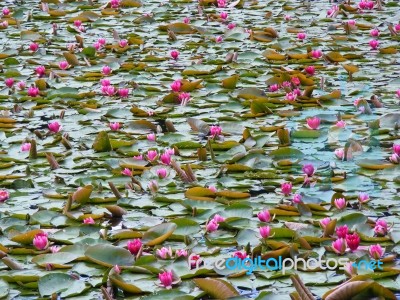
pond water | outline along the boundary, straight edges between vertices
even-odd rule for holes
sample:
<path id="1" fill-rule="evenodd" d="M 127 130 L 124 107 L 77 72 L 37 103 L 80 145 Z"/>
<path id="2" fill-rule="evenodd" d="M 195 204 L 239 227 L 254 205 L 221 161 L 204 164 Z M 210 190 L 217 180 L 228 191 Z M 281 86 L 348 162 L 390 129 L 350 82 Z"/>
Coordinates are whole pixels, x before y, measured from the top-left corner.
<path id="1" fill-rule="evenodd" d="M 2 1 L 0 9 L 0 227 L 0 299 L 47 299 L 51 297 L 78 299 L 289 299 L 291 294 L 306 299 L 355 299 L 373 297 L 399 300 L 398 260 L 400 233 L 398 218 L 400 194 L 400 90 L 399 65 L 400 17 L 398 1 L 321 1 L 179 0 L 161 1 L 117 0 L 80 1 L 68 0 Z M 339 263 L 334 267 L 249 272 L 216 267 L 215 262 L 231 259 L 314 259 L 381 262 L 384 269 L 363 270 Z"/>

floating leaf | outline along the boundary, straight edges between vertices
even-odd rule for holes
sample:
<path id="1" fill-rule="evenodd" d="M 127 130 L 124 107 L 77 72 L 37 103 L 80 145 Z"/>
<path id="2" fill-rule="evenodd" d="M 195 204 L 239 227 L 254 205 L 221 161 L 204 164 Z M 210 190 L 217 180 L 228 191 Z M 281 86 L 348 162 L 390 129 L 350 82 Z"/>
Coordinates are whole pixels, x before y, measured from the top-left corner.
<path id="1" fill-rule="evenodd" d="M 25 30 L 20 32 L 21 38 L 23 40 L 29 40 L 36 41 L 42 39 L 42 36 L 37 32 L 29 30 Z"/>
<path id="2" fill-rule="evenodd" d="M 271 50 L 267 50 L 267 51 L 263 53 L 263 56 L 269 60 L 286 60 L 286 56 L 282 54 L 280 54 L 275 51 Z"/>
<path id="3" fill-rule="evenodd" d="M 85 256 L 91 261 L 97 264 L 107 267 L 112 267 L 116 265 L 123 267 L 128 267 L 133 265 L 134 261 L 134 256 L 127 250 L 123 248 L 110 245 L 106 244 L 97 244 L 99 245 L 89 246 L 85 252 Z"/>
<path id="4" fill-rule="evenodd" d="M 185 193 L 185 197 L 193 200 L 212 201 L 213 201 L 216 196 L 216 193 L 207 188 L 199 187 L 195 187 L 188 189 Z"/>
<path id="5" fill-rule="evenodd" d="M 135 0 L 122 0 L 121 2 L 121 6 L 124 7 L 141 7 L 142 5 L 143 4 L 139 1 Z"/>
<path id="6" fill-rule="evenodd" d="M 177 226 L 175 223 L 162 223 L 151 228 L 143 234 L 142 242 L 147 245 L 150 246 L 158 245 L 170 237 L 173 233 Z"/>
<path id="7" fill-rule="evenodd" d="M 238 292 L 231 284 L 224 280 L 219 279 L 203 278 L 195 278 L 193 280 L 195 284 L 213 298 L 218 299 L 227 299 L 233 297 L 239 296 Z"/>
<path id="8" fill-rule="evenodd" d="M 355 163 L 359 166 L 366 169 L 379 170 L 395 167 L 395 165 L 389 162 L 383 160 L 367 159 L 361 159 L 363 160 L 359 160 Z"/>
<path id="9" fill-rule="evenodd" d="M 347 65 L 342 65 L 347 72 L 351 74 L 355 73 L 359 71 L 359 68 L 357 66 L 353 65 L 349 65 L 351 64 Z"/>
<path id="10" fill-rule="evenodd" d="M 236 88 L 237 83 L 239 78 L 239 75 L 236 75 L 236 74 L 232 76 L 222 80 L 222 85 L 223 87 L 228 89 L 232 89 Z"/>
<path id="11" fill-rule="evenodd" d="M 202 133 L 204 134 L 208 134 L 210 130 L 210 129 L 209 125 L 205 122 L 201 120 L 193 118 L 188 118 L 187 121 L 193 131 L 197 131 Z"/>
<path id="12" fill-rule="evenodd" d="M 346 61 L 346 57 L 345 59 L 339 52 L 336 52 L 332 51 L 334 52 L 330 52 L 326 54 L 325 54 L 328 60 L 330 60 L 332 62 L 341 62 Z"/>
<path id="13" fill-rule="evenodd" d="M 134 294 L 139 294 L 143 292 L 140 288 L 131 283 L 128 283 L 124 281 L 122 277 L 116 274 L 113 275 L 109 277 L 112 283 L 116 286 L 122 289 L 123 291 Z"/>
<path id="14" fill-rule="evenodd" d="M 68 63 L 69 64 L 73 66 L 79 66 L 79 62 L 78 59 L 75 54 L 68 52 L 64 52 L 63 55 Z"/>
<path id="15" fill-rule="evenodd" d="M 59 252 L 57 253 L 47 254 L 43 254 L 36 256 L 32 259 L 32 263 L 33 262 L 40 266 L 45 267 L 49 264 L 56 265 L 54 266 L 59 266 L 67 264 L 71 262 L 80 257 L 80 255 L 72 253 L 64 252 Z"/>
<path id="16" fill-rule="evenodd" d="M 93 186 L 91 185 L 86 185 L 88 186 L 80 187 L 74 192 L 72 196 L 72 200 L 77 202 L 80 203 L 85 203 L 88 201 L 93 190 Z"/>
<path id="17" fill-rule="evenodd" d="M 15 235 L 9 239 L 17 243 L 23 244 L 32 245 L 33 240 L 36 235 L 40 233 L 43 233 L 43 231 L 39 229 L 33 229 L 35 230 L 31 230 L 24 233 Z"/>
<path id="18" fill-rule="evenodd" d="M 93 149 L 97 152 L 107 152 L 112 150 L 111 144 L 108 136 L 107 132 L 103 131 L 101 131 L 97 136 L 93 144 Z"/>
<path id="19" fill-rule="evenodd" d="M 40 278 L 38 282 L 38 286 L 39 292 L 42 297 L 54 295 L 52 294 L 56 293 L 60 293 L 60 297 L 68 297 L 78 295 L 83 292 L 86 288 L 85 282 L 82 280 L 78 280 L 67 274 L 61 273 L 52 273 L 44 276 Z"/>
<path id="20" fill-rule="evenodd" d="M 195 28 L 188 24 L 182 23 L 172 23 L 174 24 L 170 24 L 165 27 L 166 26 L 160 26 L 160 29 L 164 30 L 167 29 L 175 33 L 176 34 L 191 34 L 196 32 L 197 31 Z"/>

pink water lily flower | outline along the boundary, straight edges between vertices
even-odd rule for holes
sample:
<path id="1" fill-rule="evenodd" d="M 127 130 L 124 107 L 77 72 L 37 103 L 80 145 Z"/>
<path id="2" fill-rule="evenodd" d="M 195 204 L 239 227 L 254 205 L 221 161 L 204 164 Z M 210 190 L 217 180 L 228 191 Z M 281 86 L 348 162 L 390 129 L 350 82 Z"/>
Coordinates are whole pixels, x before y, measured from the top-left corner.
<path id="1" fill-rule="evenodd" d="M 400 144 L 393 144 L 393 152 L 398 155 L 400 155 Z"/>
<path id="2" fill-rule="evenodd" d="M 374 233 L 378 236 L 385 236 L 387 234 L 388 230 L 388 225 L 386 221 L 382 219 L 380 219 L 376 221 L 374 229 Z"/>
<path id="3" fill-rule="evenodd" d="M 370 31 L 370 35 L 373 37 L 378 37 L 380 34 L 379 30 L 376 28 L 375 28 Z"/>
<path id="4" fill-rule="evenodd" d="M 156 139 L 156 134 L 154 133 L 149 133 L 151 134 L 147 134 L 147 140 L 149 141 L 153 141 L 153 143 Z"/>
<path id="5" fill-rule="evenodd" d="M 131 170 L 127 168 L 123 168 L 125 169 L 120 173 L 123 175 L 131 177 L 133 174 Z"/>
<path id="6" fill-rule="evenodd" d="M 210 125 L 210 135 L 215 138 L 216 137 L 217 137 L 222 134 L 222 128 L 220 126 L 216 125 L 212 125 L 211 127 Z"/>
<path id="7" fill-rule="evenodd" d="M 185 106 L 190 100 L 190 93 L 184 92 L 183 92 L 179 94 L 178 99 L 181 105 L 181 106 Z"/>
<path id="8" fill-rule="evenodd" d="M 103 66 L 101 71 L 103 75 L 104 75 L 106 76 L 111 74 L 112 72 L 111 66 L 110 68 L 108 65 L 104 65 L 106 66 Z"/>
<path id="9" fill-rule="evenodd" d="M 234 23 L 229 23 L 227 27 L 230 31 L 231 30 L 235 28 L 236 26 L 236 24 Z"/>
<path id="10" fill-rule="evenodd" d="M 241 260 L 243 260 L 247 258 L 248 256 L 247 252 L 245 251 L 236 251 L 233 253 L 233 257 L 236 257 L 240 259 Z"/>
<path id="11" fill-rule="evenodd" d="M 187 257 L 188 255 L 188 251 L 184 249 L 180 249 L 176 251 L 175 254 L 176 257 Z"/>
<path id="12" fill-rule="evenodd" d="M 212 219 L 207 223 L 206 227 L 206 231 L 209 232 L 213 232 L 217 230 L 219 226 L 218 222 L 217 222 L 213 219 Z"/>
<path id="13" fill-rule="evenodd" d="M 112 131 L 118 131 L 120 128 L 120 123 L 116 122 L 112 123 L 110 123 L 109 126 Z"/>
<path id="14" fill-rule="evenodd" d="M 157 169 L 156 173 L 159 178 L 162 179 L 166 177 L 168 172 L 167 171 L 165 168 L 159 168 L 161 169 Z"/>
<path id="15" fill-rule="evenodd" d="M 161 283 L 166 289 L 172 289 L 173 276 L 172 271 L 166 271 L 164 272 L 159 274 L 158 276 Z"/>
<path id="16" fill-rule="evenodd" d="M 313 130 L 317 130 L 318 129 L 320 125 L 321 119 L 317 117 L 311 117 L 313 118 L 308 118 L 306 119 L 307 125 L 308 128 Z"/>
<path id="17" fill-rule="evenodd" d="M 270 226 L 264 226 L 259 228 L 259 232 L 262 238 L 268 238 L 271 234 L 271 230 Z"/>
<path id="18" fill-rule="evenodd" d="M 26 83 L 23 81 L 19 81 L 16 85 L 16 87 L 20 90 L 24 90 L 26 87 Z"/>
<path id="19" fill-rule="evenodd" d="M 124 98 L 128 98 L 129 94 L 129 89 L 127 88 L 120 88 L 122 89 L 118 89 L 118 93 L 119 97 Z"/>
<path id="20" fill-rule="evenodd" d="M 21 146 L 21 151 L 25 152 L 26 151 L 30 151 L 31 147 L 31 143 L 23 143 Z"/>
<path id="21" fill-rule="evenodd" d="M 355 26 L 356 25 L 356 21 L 354 20 L 349 20 L 348 19 L 347 24 L 351 26 Z"/>
<path id="22" fill-rule="evenodd" d="M 272 84 L 274 85 L 270 85 L 269 88 L 269 92 L 275 92 L 279 90 L 279 85 L 277 84 Z"/>
<path id="23" fill-rule="evenodd" d="M 208 187 L 209 190 L 215 193 L 217 192 L 217 188 L 216 187 L 211 185 L 211 186 Z"/>
<path id="24" fill-rule="evenodd" d="M 311 54 L 312 57 L 317 59 L 321 57 L 322 55 L 322 51 L 320 50 L 313 50 L 312 49 Z"/>
<path id="25" fill-rule="evenodd" d="M 45 75 L 46 70 L 44 66 L 39 66 L 35 68 L 35 73 L 36 71 L 37 76 L 42 77 Z"/>
<path id="26" fill-rule="evenodd" d="M 264 210 L 259 212 L 257 215 L 258 219 L 262 222 L 270 222 L 271 220 L 271 216 L 269 210 L 264 209 Z"/>
<path id="27" fill-rule="evenodd" d="M 300 40 L 302 40 L 306 39 L 306 34 L 303 32 L 301 32 L 297 34 L 297 38 Z"/>
<path id="28" fill-rule="evenodd" d="M 156 253 L 160 258 L 165 259 L 170 258 L 174 255 L 172 255 L 172 251 L 171 247 L 165 248 L 167 247 L 162 247 L 161 249 L 157 249 L 156 252 Z"/>
<path id="29" fill-rule="evenodd" d="M 291 83 L 292 83 L 296 86 L 300 85 L 301 82 L 299 78 L 294 76 L 294 77 L 291 78 Z"/>
<path id="30" fill-rule="evenodd" d="M 94 44 L 93 42 L 93 47 L 94 47 L 96 51 L 98 51 L 103 47 L 100 43 L 96 42 Z"/>
<path id="31" fill-rule="evenodd" d="M 344 254 L 346 250 L 346 243 L 345 239 L 341 238 L 340 238 L 332 242 L 332 248 L 334 252 L 340 255 Z"/>
<path id="32" fill-rule="evenodd" d="M 170 86 L 172 91 L 175 92 L 179 92 L 181 89 L 182 84 L 180 80 L 175 80 Z"/>
<path id="33" fill-rule="evenodd" d="M 227 4 L 226 1 L 227 0 L 217 0 L 217 4 L 219 8 L 225 8 Z"/>
<path id="34" fill-rule="evenodd" d="M 0 203 L 4 203 L 5 201 L 9 199 L 10 195 L 8 191 L 6 190 L 0 190 Z"/>
<path id="35" fill-rule="evenodd" d="M 381 237 L 386 235 L 387 233 L 387 229 L 384 227 L 377 225 L 374 228 L 374 232 L 376 236 Z"/>
<path id="36" fill-rule="evenodd" d="M 82 21 L 78 19 L 76 20 L 74 20 L 73 24 L 74 22 L 74 26 L 79 27 L 82 25 Z"/>
<path id="37" fill-rule="evenodd" d="M 172 156 L 173 155 L 175 155 L 175 151 L 174 148 L 166 148 L 164 151 L 164 153 L 166 153 Z"/>
<path id="38" fill-rule="evenodd" d="M 342 120 L 338 120 L 340 121 L 337 121 L 336 126 L 340 128 L 344 128 L 346 126 L 346 122 Z"/>
<path id="39" fill-rule="evenodd" d="M 119 7 L 121 4 L 120 0 L 111 0 L 110 2 L 111 8 L 115 8 L 113 9 L 119 8 Z"/>
<path id="40" fill-rule="evenodd" d="M 158 191 L 159 187 L 158 182 L 155 180 L 151 180 L 148 184 L 148 188 L 152 194 L 154 194 Z"/>
<path id="41" fill-rule="evenodd" d="M 302 202 L 302 196 L 299 194 L 295 194 L 293 197 L 292 201 L 297 204 Z"/>
<path id="42" fill-rule="evenodd" d="M 167 153 L 164 153 L 160 155 L 160 160 L 162 164 L 166 165 L 170 165 L 171 161 L 171 155 Z"/>
<path id="43" fill-rule="evenodd" d="M 211 219 L 218 223 L 226 221 L 225 220 L 225 218 L 218 214 L 214 215 L 213 219 Z"/>
<path id="44" fill-rule="evenodd" d="M 341 210 L 345 208 L 347 204 L 345 198 L 339 198 L 334 200 L 334 204 L 337 209 Z"/>
<path id="45" fill-rule="evenodd" d="M 343 148 L 339 148 L 334 151 L 335 155 L 338 159 L 343 160 L 344 158 L 344 150 Z"/>
<path id="46" fill-rule="evenodd" d="M 123 40 L 120 40 L 118 44 L 119 46 L 119 47 L 123 48 L 127 46 L 128 45 L 128 41 L 125 39 L 121 39 Z"/>
<path id="47" fill-rule="evenodd" d="M 303 164 L 302 171 L 308 176 L 313 176 L 313 175 L 315 171 L 315 169 L 313 165 L 311 164 L 305 164 L 304 166 Z"/>
<path id="48" fill-rule="evenodd" d="M 10 13 L 10 9 L 6 7 L 5 6 L 2 10 L 2 12 L 4 16 L 8 16 Z"/>
<path id="49" fill-rule="evenodd" d="M 129 250 L 131 254 L 136 255 L 138 254 L 142 246 L 142 243 L 140 239 L 133 239 L 135 240 L 128 241 L 127 245 L 127 249 Z"/>
<path id="50" fill-rule="evenodd" d="M 42 234 L 40 233 L 36 235 L 35 236 L 33 240 L 33 244 L 35 248 L 39 250 L 43 250 L 47 248 L 48 244 L 49 244 L 48 239 L 46 234 Z"/>
<path id="51" fill-rule="evenodd" d="M 332 220 L 328 217 L 325 218 L 319 221 L 320 224 L 322 228 L 325 228 L 331 221 Z"/>
<path id="52" fill-rule="evenodd" d="M 33 86 L 29 87 L 27 92 L 28 96 L 33 97 L 37 97 L 39 94 L 39 88 L 35 87 L 36 86 Z"/>
<path id="53" fill-rule="evenodd" d="M 336 228 L 336 233 L 339 239 L 340 238 L 346 238 L 346 236 L 349 232 L 348 226 L 347 225 L 343 225 Z"/>
<path id="54" fill-rule="evenodd" d="M 358 234 L 356 233 L 352 233 L 354 234 L 347 234 L 346 237 L 346 242 L 348 249 L 349 247 L 351 251 L 356 251 L 359 246 L 360 242 L 360 238 Z"/>
<path id="55" fill-rule="evenodd" d="M 146 157 L 149 161 L 153 161 L 157 159 L 158 154 L 157 150 L 149 150 L 147 153 Z"/>
<path id="56" fill-rule="evenodd" d="M 68 69 L 69 65 L 67 61 L 61 61 L 59 64 L 59 68 L 63 70 L 64 70 Z"/>
<path id="57" fill-rule="evenodd" d="M 5 78 L 5 83 L 8 88 L 12 88 L 14 84 L 14 82 L 15 82 L 13 78 L 7 78 L 6 80 Z"/>
<path id="58" fill-rule="evenodd" d="M 100 82 L 102 86 L 110 86 L 111 84 L 110 80 L 105 78 L 106 79 L 101 79 Z"/>
<path id="59" fill-rule="evenodd" d="M 375 50 L 377 49 L 379 45 L 379 41 L 374 39 L 372 40 L 370 40 L 369 44 L 372 49 Z"/>
<path id="60" fill-rule="evenodd" d="M 358 198 L 359 202 L 361 203 L 365 203 L 369 201 L 370 199 L 368 193 L 362 192 L 360 192 Z"/>
<path id="61" fill-rule="evenodd" d="M 177 60 L 179 56 L 180 52 L 179 54 L 179 51 L 175 50 L 172 50 L 170 53 L 171 58 L 175 60 Z"/>
<path id="62" fill-rule="evenodd" d="M 91 217 L 87 218 L 86 217 L 83 221 L 84 224 L 88 224 L 91 225 L 95 224 L 95 222 L 93 218 Z"/>
<path id="63" fill-rule="evenodd" d="M 224 12 L 221 12 L 219 16 L 220 16 L 221 19 L 226 20 L 228 17 L 228 13 L 223 11 Z"/>
<path id="64" fill-rule="evenodd" d="M 101 89 L 103 94 L 112 97 L 110 96 L 114 96 L 117 92 L 117 89 L 113 86 L 111 85 L 107 85 L 109 86 L 102 86 L 102 88 Z"/>
<path id="65" fill-rule="evenodd" d="M 48 126 L 49 130 L 52 132 L 56 133 L 60 131 L 61 125 L 59 122 L 55 121 L 48 124 Z"/>
<path id="66" fill-rule="evenodd" d="M 315 74 L 315 67 L 313 66 L 306 66 L 308 67 L 304 68 L 304 71 L 308 74 L 312 76 Z"/>
<path id="67" fill-rule="evenodd" d="M 336 5 L 333 5 L 327 12 L 327 17 L 332 17 L 339 9 L 340 8 Z"/>
<path id="68" fill-rule="evenodd" d="M 380 259 L 384 254 L 385 253 L 385 249 L 381 247 L 380 243 L 375 245 L 371 245 L 368 250 L 371 257 L 376 260 Z"/>
<path id="69" fill-rule="evenodd" d="M 389 158 L 390 162 L 392 162 L 394 164 L 399 164 L 400 162 L 400 156 L 395 153 L 393 153 Z"/>
<path id="70" fill-rule="evenodd" d="M 290 93 L 287 93 L 285 97 L 287 99 L 285 100 L 291 101 L 295 101 L 297 97 L 297 94 L 292 92 L 288 92 Z"/>

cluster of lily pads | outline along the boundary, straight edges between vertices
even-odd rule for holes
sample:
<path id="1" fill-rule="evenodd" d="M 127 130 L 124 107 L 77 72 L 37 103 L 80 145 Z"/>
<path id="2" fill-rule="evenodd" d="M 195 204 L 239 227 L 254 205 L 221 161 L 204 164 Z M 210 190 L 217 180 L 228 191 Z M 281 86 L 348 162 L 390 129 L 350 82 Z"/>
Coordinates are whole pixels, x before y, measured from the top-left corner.
<path id="1" fill-rule="evenodd" d="M 398 219 L 400 194 L 400 81 L 397 68 L 400 33 L 399 3 L 379 0 L 346 1 L 336 5 L 324 2 L 220 0 L 170 1 L 105 0 L 93 1 L 24 0 L 1 8 L 0 31 L 0 111 L 0 299 L 56 298 L 91 299 L 229 299 L 395 299 L 399 290 L 400 270 L 397 265 L 400 236 Z M 305 263 L 286 269 L 276 266 L 267 270 L 249 265 L 254 261 L 271 262 L 300 259 Z M 240 261 L 243 268 L 220 267 L 219 262 Z M 322 258 L 327 265 L 307 264 Z"/>

